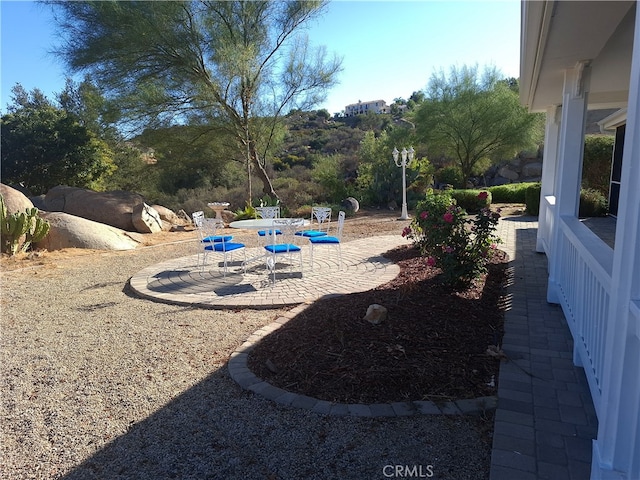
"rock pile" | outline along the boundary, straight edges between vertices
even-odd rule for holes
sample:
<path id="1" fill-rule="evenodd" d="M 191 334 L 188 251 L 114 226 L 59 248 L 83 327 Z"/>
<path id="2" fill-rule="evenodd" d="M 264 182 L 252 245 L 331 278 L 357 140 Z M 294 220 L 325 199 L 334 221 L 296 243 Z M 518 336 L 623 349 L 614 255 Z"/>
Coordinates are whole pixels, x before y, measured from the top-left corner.
<path id="1" fill-rule="evenodd" d="M 474 178 L 474 183 L 478 186 L 496 186 L 510 183 L 537 182 L 541 180 L 542 170 L 542 150 L 529 152 L 521 152 L 518 156 L 511 160 L 502 162 L 491 167 L 487 171 L 483 176 Z"/>
<path id="2" fill-rule="evenodd" d="M 97 192 L 81 188 L 65 186 L 56 186 L 43 195 L 30 199 L 18 190 L 5 185 L 0 185 L 0 191 L 10 213 L 23 211 L 28 208 L 36 207 L 41 211 L 40 216 L 50 222 L 51 229 L 46 238 L 36 246 L 50 250 L 66 248 L 85 248 L 109 250 L 126 250 L 134 248 L 144 240 L 142 234 L 183 227 L 188 221 L 181 218 L 169 209 L 158 205 L 151 206 L 146 204 L 142 196 L 134 193 L 123 191 Z"/>

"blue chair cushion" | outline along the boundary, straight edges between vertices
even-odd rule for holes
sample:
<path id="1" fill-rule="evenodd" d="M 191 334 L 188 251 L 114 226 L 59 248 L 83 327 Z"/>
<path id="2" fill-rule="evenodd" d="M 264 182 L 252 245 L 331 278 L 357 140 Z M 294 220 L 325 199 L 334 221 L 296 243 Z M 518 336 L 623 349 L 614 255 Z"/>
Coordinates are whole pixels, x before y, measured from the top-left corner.
<path id="1" fill-rule="evenodd" d="M 337 237 L 327 236 L 324 236 L 320 237 L 313 237 L 309 238 L 309 241 L 314 244 L 336 244 L 340 243 L 340 241 Z"/>
<path id="2" fill-rule="evenodd" d="M 295 233 L 295 235 L 311 238 L 325 236 L 328 234 L 325 232 L 318 231 L 312 230 L 307 230 L 305 231 L 300 231 Z"/>
<path id="3" fill-rule="evenodd" d="M 230 235 L 221 236 L 223 235 L 216 235 L 214 236 L 209 236 L 205 237 L 202 241 L 204 243 L 210 243 L 227 242 L 231 241 L 234 237 Z"/>
<path id="4" fill-rule="evenodd" d="M 241 243 L 224 242 L 220 242 L 204 246 L 205 250 L 212 251 L 221 252 L 237 250 L 245 247 L 245 245 Z"/>
<path id="5" fill-rule="evenodd" d="M 258 235 L 261 236 L 272 235 L 272 230 L 267 231 L 265 230 L 260 230 L 259 232 L 258 230 Z M 282 233 L 280 230 L 276 230 L 275 233 L 277 235 L 281 235 Z"/>
<path id="6" fill-rule="evenodd" d="M 273 253 L 277 253 L 298 252 L 302 249 L 300 247 L 292 244 L 278 244 L 274 245 L 268 245 L 264 247 L 268 252 Z"/>

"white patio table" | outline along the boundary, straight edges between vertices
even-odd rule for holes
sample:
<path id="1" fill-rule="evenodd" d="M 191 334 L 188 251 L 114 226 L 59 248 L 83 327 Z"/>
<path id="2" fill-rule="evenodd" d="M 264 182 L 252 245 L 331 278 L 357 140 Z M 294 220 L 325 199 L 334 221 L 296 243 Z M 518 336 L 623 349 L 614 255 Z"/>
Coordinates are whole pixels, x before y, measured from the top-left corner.
<path id="1" fill-rule="evenodd" d="M 255 219 L 239 220 L 231 222 L 229 225 L 231 228 L 240 229 L 246 229 L 259 230 L 270 229 L 273 225 L 274 219 L 261 219 Z M 305 219 L 302 226 L 305 227 L 310 225 L 310 220 Z M 289 220 L 286 218 L 281 218 L 277 220 Z"/>
<path id="2" fill-rule="evenodd" d="M 257 219 L 250 219 L 233 221 L 228 226 L 235 229 L 264 230 L 268 230 L 273 228 L 274 219 L 265 219 L 259 218 Z M 244 263 L 245 264 L 266 258 L 266 250 L 261 254 L 259 254 L 247 259 Z M 301 229 L 310 225 L 310 220 L 305 219 L 301 225 Z M 293 220 L 293 218 L 280 218 L 276 220 Z"/>

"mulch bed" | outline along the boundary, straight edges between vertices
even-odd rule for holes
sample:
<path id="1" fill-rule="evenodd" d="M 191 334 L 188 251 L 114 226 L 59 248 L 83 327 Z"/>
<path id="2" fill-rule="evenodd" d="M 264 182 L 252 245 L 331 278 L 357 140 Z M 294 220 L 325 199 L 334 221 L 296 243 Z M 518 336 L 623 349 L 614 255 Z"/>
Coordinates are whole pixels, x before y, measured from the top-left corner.
<path id="1" fill-rule="evenodd" d="M 500 358 L 487 353 L 487 347 L 500 344 L 503 333 L 504 293 L 507 276 L 507 254 L 497 250 L 488 272 L 469 289 L 461 292 L 451 292 L 439 282 L 439 270 L 427 266 L 424 258 L 411 246 L 402 246 L 384 255 L 400 266 L 400 274 L 393 280 L 373 290 L 330 298 L 317 301 L 276 331 L 263 339 L 250 353 L 248 366 L 257 376 L 285 390 L 333 402 L 348 403 L 373 403 L 420 400 L 440 401 L 473 398 L 496 394 Z M 388 318 L 378 326 L 363 320 L 368 307 L 375 303 L 388 308 Z"/>

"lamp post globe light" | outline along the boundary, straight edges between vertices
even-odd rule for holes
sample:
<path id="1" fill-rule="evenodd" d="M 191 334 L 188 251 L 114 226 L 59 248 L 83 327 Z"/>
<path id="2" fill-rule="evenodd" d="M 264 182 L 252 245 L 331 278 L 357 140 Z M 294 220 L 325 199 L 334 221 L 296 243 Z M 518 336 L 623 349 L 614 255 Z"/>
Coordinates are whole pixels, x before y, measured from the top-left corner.
<path id="1" fill-rule="evenodd" d="M 402 188 L 403 186 L 402 212 L 398 220 L 405 220 L 409 219 L 407 210 L 406 191 L 406 168 L 413 161 L 415 152 L 412 146 L 408 150 L 404 147 L 400 153 L 395 146 L 392 155 L 396 166 L 402 168 Z M 400 161 L 398 160 L 400 155 Z"/>

